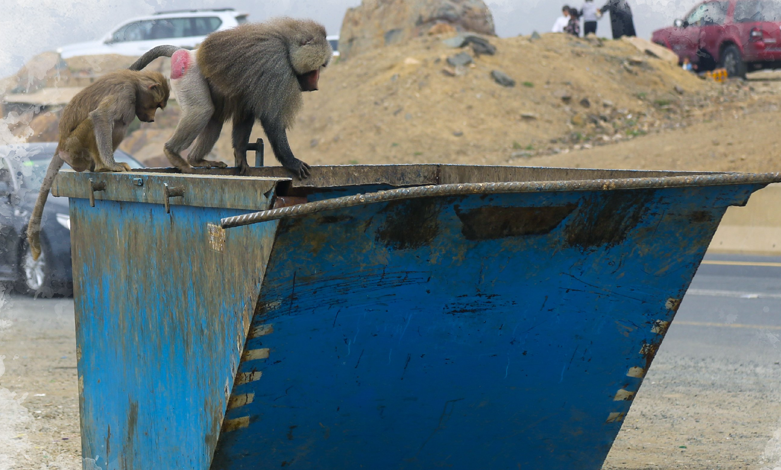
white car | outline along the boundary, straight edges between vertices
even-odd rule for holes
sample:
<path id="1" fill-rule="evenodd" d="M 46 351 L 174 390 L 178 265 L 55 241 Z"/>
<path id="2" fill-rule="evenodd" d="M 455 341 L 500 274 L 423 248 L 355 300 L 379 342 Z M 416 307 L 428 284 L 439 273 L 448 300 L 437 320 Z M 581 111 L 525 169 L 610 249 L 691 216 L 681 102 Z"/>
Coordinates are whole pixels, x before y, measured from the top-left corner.
<path id="1" fill-rule="evenodd" d="M 339 57 L 340 55 L 339 51 L 338 50 L 338 46 L 339 36 L 337 35 L 330 35 L 332 36 L 327 36 L 326 39 L 330 44 L 332 48 L 334 57 Z"/>
<path id="2" fill-rule="evenodd" d="M 100 40 L 73 44 L 61 47 L 57 51 L 63 59 L 76 56 L 114 54 L 129 56 L 140 56 L 157 45 L 171 45 L 194 49 L 212 32 L 229 29 L 246 22 L 248 14 L 226 8 L 224 9 L 206 9 L 160 12 L 150 16 L 131 19 L 119 25 Z"/>

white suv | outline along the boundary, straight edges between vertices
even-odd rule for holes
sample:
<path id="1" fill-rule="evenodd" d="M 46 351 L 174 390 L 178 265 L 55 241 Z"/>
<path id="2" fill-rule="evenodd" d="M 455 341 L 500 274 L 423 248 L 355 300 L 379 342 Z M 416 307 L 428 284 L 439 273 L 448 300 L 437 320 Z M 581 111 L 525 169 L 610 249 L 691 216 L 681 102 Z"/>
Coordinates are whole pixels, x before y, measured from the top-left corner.
<path id="1" fill-rule="evenodd" d="M 184 48 L 195 48 L 212 32 L 229 29 L 246 22 L 248 14 L 226 8 L 221 9 L 177 10 L 157 13 L 151 16 L 134 18 L 119 25 L 98 41 L 78 43 L 61 47 L 56 51 L 65 59 L 76 56 L 111 54 L 131 56 L 140 56 L 157 45 L 172 45 Z"/>

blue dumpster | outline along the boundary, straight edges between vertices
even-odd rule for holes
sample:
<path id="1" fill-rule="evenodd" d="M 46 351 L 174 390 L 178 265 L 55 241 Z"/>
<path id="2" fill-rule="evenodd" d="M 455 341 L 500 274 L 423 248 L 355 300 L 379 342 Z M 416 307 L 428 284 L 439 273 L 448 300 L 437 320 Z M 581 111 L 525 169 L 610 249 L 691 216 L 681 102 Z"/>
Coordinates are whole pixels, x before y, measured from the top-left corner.
<path id="1" fill-rule="evenodd" d="M 727 206 L 744 205 L 752 192 L 781 179 L 779 174 L 699 173 L 430 165 L 378 166 L 314 167 L 310 180 L 291 180 L 281 168 L 253 168 L 248 176 L 232 176 L 232 170 L 213 170 L 190 176 L 165 171 L 97 174 L 62 172 L 52 193 L 70 198 L 82 443 L 85 469 L 519 469 L 600 469 Z"/>

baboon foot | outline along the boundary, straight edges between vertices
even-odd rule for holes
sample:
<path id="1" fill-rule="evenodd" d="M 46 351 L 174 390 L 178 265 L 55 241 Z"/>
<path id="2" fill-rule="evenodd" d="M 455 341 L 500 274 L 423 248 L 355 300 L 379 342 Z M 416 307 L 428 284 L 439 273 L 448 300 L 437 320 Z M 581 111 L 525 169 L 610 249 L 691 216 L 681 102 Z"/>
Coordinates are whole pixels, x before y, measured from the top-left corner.
<path id="1" fill-rule="evenodd" d="M 164 148 L 164 153 L 167 158 L 172 165 L 177 168 L 183 173 L 193 173 L 194 168 L 177 153 L 172 151 L 166 145 Z"/>
<path id="2" fill-rule="evenodd" d="M 223 162 L 219 161 L 207 160 L 202 160 L 198 161 L 191 161 L 190 163 L 192 167 L 197 168 L 226 168 L 227 164 Z"/>

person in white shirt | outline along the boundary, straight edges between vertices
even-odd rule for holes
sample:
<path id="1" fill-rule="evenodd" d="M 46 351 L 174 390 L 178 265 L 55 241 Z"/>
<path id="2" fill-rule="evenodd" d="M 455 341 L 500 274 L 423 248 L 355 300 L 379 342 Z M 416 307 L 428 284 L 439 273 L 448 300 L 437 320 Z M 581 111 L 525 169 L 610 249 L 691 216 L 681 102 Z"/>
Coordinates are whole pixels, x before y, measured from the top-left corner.
<path id="1" fill-rule="evenodd" d="M 552 29 L 552 33 L 564 33 L 566 28 L 569 23 L 570 17 L 570 7 L 566 5 L 562 7 L 562 16 L 557 19 Z"/>
<path id="2" fill-rule="evenodd" d="M 596 34 L 597 30 L 597 22 L 599 18 L 598 8 L 594 2 L 594 0 L 586 0 L 580 12 L 580 14 L 584 21 L 584 37 L 591 33 Z"/>

